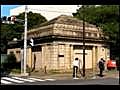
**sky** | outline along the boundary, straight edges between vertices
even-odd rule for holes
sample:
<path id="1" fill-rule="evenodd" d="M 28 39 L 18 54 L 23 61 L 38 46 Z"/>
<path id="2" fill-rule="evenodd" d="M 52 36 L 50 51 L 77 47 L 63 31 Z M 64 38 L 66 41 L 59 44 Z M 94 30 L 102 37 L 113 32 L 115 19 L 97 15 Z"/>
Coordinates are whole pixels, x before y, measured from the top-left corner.
<path id="1" fill-rule="evenodd" d="M 1 17 L 6 16 L 10 16 L 10 9 L 11 9 L 15 8 L 21 5 L 1 5 Z"/>
<path id="2" fill-rule="evenodd" d="M 31 5 L 30 7 L 29 5 L 29 9 L 30 11 L 32 7 L 33 8 L 33 12 L 36 13 L 42 13 L 42 16 L 46 17 L 47 20 L 50 20 L 60 15 L 60 14 L 71 15 L 73 14 L 71 13 L 76 11 L 76 8 L 78 8 L 77 5 L 68 5 L 70 6 L 62 5 L 56 5 L 58 6 L 50 5 L 52 6 L 47 5 L 41 6 L 43 5 L 38 5 L 38 7 L 37 7 L 33 5 Z M 11 15 L 17 15 L 23 11 L 24 11 L 24 5 L 5 5 L 1 5 L 1 17 L 5 16 L 9 17 Z M 16 8 L 16 7 L 20 7 L 20 8 Z M 22 6 L 23 6 L 22 8 L 21 6 Z M 40 7 L 40 11 L 39 9 Z M 12 12 L 11 10 L 12 8 Z M 17 9 L 14 9 L 15 8 Z M 37 10 L 34 10 L 35 9 Z M 57 12 L 54 12 L 55 11 Z"/>

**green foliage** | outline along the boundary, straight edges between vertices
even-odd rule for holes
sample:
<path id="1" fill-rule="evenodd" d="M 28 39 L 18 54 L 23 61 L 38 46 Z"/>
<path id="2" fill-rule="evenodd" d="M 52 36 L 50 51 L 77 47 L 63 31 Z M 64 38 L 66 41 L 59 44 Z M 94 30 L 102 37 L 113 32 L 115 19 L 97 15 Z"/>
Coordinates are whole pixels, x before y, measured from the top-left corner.
<path id="1" fill-rule="evenodd" d="M 73 13 L 73 16 L 79 19 L 83 20 L 83 16 L 85 17 L 85 21 L 90 22 L 88 23 L 95 24 L 95 25 L 100 27 L 102 28 L 104 33 L 105 33 L 105 35 L 109 36 L 109 40 L 112 41 L 113 41 L 111 48 L 112 51 L 111 52 L 112 55 L 114 51 L 115 52 L 118 50 L 118 47 L 115 45 L 118 45 L 119 41 L 118 43 L 119 39 L 118 41 L 119 37 L 118 39 L 119 35 L 118 36 L 119 31 L 119 20 L 118 22 L 119 18 L 119 5 L 102 5 L 98 6 L 92 5 L 83 5 L 85 6 L 84 8 L 82 7 L 78 9 L 76 13 Z M 114 53 L 114 55 L 117 55 L 118 53 Z M 115 48 L 116 46 L 117 48 Z"/>
<path id="2" fill-rule="evenodd" d="M 7 45 L 8 41 L 12 41 L 13 39 L 14 38 L 21 39 L 21 36 L 24 31 L 24 22 L 17 22 L 19 21 L 15 22 L 15 24 L 1 24 L 1 32 L 0 30 L 1 34 L 1 43 L 0 47 L 1 49 L 1 53 L 7 53 Z M 27 14 L 28 18 L 28 30 L 33 28 L 36 27 L 37 27 L 42 23 L 46 21 L 47 21 L 45 17 L 44 17 L 40 14 L 30 12 Z M 25 17 L 24 13 L 22 13 L 17 16 L 15 17 L 18 19 L 24 20 L 24 15 Z"/>
<path id="3" fill-rule="evenodd" d="M 5 67 L 3 68 L 5 68 L 8 69 L 6 68 L 10 69 L 14 68 L 16 63 L 16 56 L 12 53 L 10 53 L 7 57 L 6 61 L 5 59 L 6 63 L 5 61 Z"/>
<path id="4" fill-rule="evenodd" d="M 14 53 L 9 53 L 11 54 L 7 55 L 7 57 L 4 63 L 1 64 L 1 69 L 8 73 L 8 74 L 12 72 L 15 73 L 20 73 L 21 66 L 21 62 L 17 62 L 16 59 L 16 57 Z"/>
<path id="5" fill-rule="evenodd" d="M 7 57 L 4 63 L 2 63 L 2 65 L 1 69 L 2 69 L 9 74 L 10 73 L 12 69 L 16 67 L 16 56 L 12 53 L 10 53 Z"/>
<path id="6" fill-rule="evenodd" d="M 27 15 L 28 19 L 27 17 L 28 21 L 28 29 L 31 29 L 35 27 L 40 25 L 42 23 L 46 21 L 47 21 L 45 17 L 44 17 L 40 14 L 36 13 L 32 13 L 31 10 Z M 20 19 L 23 20 L 24 20 L 25 16 L 25 13 L 22 13 L 17 16 L 15 17 Z"/>

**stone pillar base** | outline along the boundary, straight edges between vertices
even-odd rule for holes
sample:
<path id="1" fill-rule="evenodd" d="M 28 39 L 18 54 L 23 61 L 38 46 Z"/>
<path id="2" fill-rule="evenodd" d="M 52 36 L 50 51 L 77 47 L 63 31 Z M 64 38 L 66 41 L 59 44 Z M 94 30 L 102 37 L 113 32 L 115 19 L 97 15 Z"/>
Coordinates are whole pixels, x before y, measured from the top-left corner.
<path id="1" fill-rule="evenodd" d="M 29 76 L 29 73 L 21 73 L 21 76 Z"/>

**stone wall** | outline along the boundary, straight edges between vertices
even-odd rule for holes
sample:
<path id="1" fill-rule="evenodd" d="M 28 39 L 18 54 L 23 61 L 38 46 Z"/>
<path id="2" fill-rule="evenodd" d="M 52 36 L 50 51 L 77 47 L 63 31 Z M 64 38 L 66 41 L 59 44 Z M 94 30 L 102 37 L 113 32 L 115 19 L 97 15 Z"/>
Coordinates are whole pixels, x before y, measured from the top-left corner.
<path id="1" fill-rule="evenodd" d="M 29 67 L 33 67 L 34 59 L 32 54 L 35 54 L 36 52 L 37 57 L 36 55 L 36 62 L 35 66 L 38 71 L 41 68 L 46 68 L 47 70 L 54 69 L 61 69 L 65 70 L 73 68 L 72 67 L 72 61 L 73 61 L 75 57 L 74 56 L 74 45 L 78 45 L 79 47 L 79 44 L 82 48 L 82 43 L 76 43 L 70 42 L 72 43 L 62 42 L 52 42 L 54 43 L 44 44 L 43 44 L 37 48 L 41 48 L 41 51 L 35 52 L 33 52 L 32 53 L 31 48 L 27 48 L 27 63 Z M 104 46 L 101 44 L 92 44 L 92 43 L 90 44 L 86 43 L 87 47 L 88 46 L 90 45 L 92 48 L 90 52 L 91 52 L 91 54 L 89 58 L 88 56 L 86 59 L 87 65 L 90 64 L 90 65 L 92 64 L 93 71 L 94 70 L 98 69 L 97 68 L 97 63 L 100 58 L 103 57 L 106 61 L 109 60 L 110 56 L 109 48 L 108 46 Z M 20 48 L 17 48 L 13 49 L 8 49 L 8 55 L 11 51 L 14 52 L 17 58 L 17 61 L 20 61 L 21 57 L 20 58 L 21 53 L 21 49 Z M 88 59 L 91 60 L 89 64 L 88 60 Z M 82 49 L 78 49 L 80 50 L 81 53 L 82 51 Z M 86 54 L 88 50 L 86 48 Z M 92 66 L 88 66 L 85 68 L 90 67 Z M 18 56 L 18 52 L 20 52 L 19 54 Z M 92 55 L 92 58 L 91 56 Z"/>

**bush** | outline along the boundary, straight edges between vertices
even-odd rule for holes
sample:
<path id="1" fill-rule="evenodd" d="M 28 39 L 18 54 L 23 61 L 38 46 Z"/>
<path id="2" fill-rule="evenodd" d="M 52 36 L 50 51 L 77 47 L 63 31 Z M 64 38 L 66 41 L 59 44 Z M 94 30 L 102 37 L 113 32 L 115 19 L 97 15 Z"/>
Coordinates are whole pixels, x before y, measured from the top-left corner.
<path id="1" fill-rule="evenodd" d="M 16 58 L 14 54 L 15 53 L 9 53 L 11 54 L 7 55 L 7 57 L 5 61 L 2 66 L 2 69 L 3 67 L 5 71 L 9 71 L 10 73 L 11 69 L 15 68 L 16 64 Z"/>

